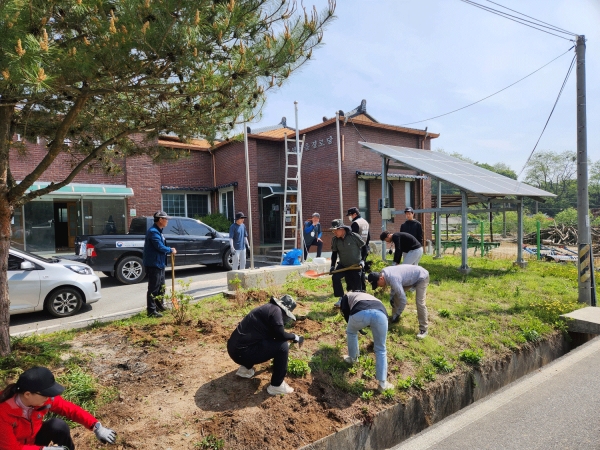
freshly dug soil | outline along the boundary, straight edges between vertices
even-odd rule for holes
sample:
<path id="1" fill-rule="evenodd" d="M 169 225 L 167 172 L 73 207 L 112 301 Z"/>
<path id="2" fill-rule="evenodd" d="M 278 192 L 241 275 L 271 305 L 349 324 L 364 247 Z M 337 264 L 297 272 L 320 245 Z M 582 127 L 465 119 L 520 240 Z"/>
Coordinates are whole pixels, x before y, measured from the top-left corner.
<path id="1" fill-rule="evenodd" d="M 255 366 L 256 374 L 251 380 L 235 376 L 238 367 L 226 353 L 226 343 L 231 331 L 218 323 L 203 321 L 177 326 L 165 322 L 143 328 L 108 327 L 79 334 L 72 343 L 74 349 L 92 356 L 88 367 L 103 386 L 117 389 L 119 393 L 117 400 L 100 408 L 97 414 L 103 424 L 118 431 L 119 449 L 169 449 L 220 448 L 200 444 L 222 439 L 224 449 L 294 449 L 319 439 L 357 421 L 370 421 L 373 414 L 390 405 L 377 392 L 369 402 L 334 387 L 328 374 L 312 373 L 303 378 L 285 378 L 296 391 L 291 395 L 273 397 L 265 391 L 270 382 L 270 363 Z M 300 351 L 312 353 L 331 336 L 319 332 L 324 326 L 306 318 L 298 321 L 292 331 L 311 336 L 302 350 L 292 346 L 290 353 L 291 358 Z M 78 428 L 74 430 L 77 449 L 104 448 L 89 431 Z M 366 380 L 366 388 L 376 389 L 376 380 Z M 346 336 L 335 336 L 339 340 Z"/>

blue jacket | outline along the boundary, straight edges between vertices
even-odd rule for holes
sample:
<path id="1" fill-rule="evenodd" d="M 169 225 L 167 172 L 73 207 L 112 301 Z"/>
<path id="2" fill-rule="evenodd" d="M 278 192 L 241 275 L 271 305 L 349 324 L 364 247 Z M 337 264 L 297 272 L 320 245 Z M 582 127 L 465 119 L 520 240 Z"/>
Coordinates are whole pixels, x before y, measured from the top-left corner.
<path id="1" fill-rule="evenodd" d="M 162 269 L 166 267 L 166 255 L 171 253 L 171 248 L 165 245 L 165 239 L 160 228 L 154 223 L 148 230 L 145 239 L 143 255 L 143 264 L 147 267 L 156 267 Z"/>

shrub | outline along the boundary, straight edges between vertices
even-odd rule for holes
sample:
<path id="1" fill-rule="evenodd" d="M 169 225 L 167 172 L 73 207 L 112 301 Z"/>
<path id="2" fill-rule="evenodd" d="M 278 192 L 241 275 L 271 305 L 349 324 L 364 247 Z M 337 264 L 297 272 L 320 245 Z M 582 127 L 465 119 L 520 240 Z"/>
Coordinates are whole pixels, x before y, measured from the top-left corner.
<path id="1" fill-rule="evenodd" d="M 438 373 L 449 373 L 453 371 L 455 367 L 454 365 L 447 361 L 445 357 L 440 355 L 441 356 L 436 356 L 431 358 L 431 362 L 434 367 Z"/>
<path id="2" fill-rule="evenodd" d="M 459 353 L 459 359 L 464 362 L 474 365 L 479 365 L 483 359 L 484 353 L 482 349 L 465 349 Z"/>
<path id="3" fill-rule="evenodd" d="M 213 213 L 206 216 L 200 217 L 196 217 L 197 219 L 202 221 L 202 222 L 220 232 L 228 232 L 230 227 L 232 223 L 228 220 L 226 216 L 220 213 Z"/>

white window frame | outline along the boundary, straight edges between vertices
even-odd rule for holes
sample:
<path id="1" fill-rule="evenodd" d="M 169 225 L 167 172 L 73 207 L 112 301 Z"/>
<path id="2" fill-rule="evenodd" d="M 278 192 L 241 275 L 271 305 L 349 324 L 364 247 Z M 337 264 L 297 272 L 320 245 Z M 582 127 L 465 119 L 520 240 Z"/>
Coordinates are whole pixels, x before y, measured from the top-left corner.
<path id="1" fill-rule="evenodd" d="M 211 194 L 207 192 L 195 191 L 180 191 L 161 191 L 161 209 L 165 211 L 164 200 L 164 195 L 184 195 L 184 216 L 175 216 L 178 217 L 188 217 L 188 200 L 187 195 L 203 195 L 207 197 L 208 214 L 211 214 Z"/>
<path id="2" fill-rule="evenodd" d="M 405 184 L 405 207 L 414 207 L 411 203 L 412 193 L 412 185 L 410 181 L 406 181 Z"/>
<path id="3" fill-rule="evenodd" d="M 231 191 L 232 193 L 233 203 L 232 210 L 235 215 L 236 208 L 235 210 L 235 195 L 234 188 L 232 185 L 231 187 L 223 188 L 218 190 L 219 198 L 219 212 L 225 216 L 227 217 L 227 204 L 223 202 L 223 194 L 225 194 L 226 194 Z M 228 197 L 225 195 L 225 201 Z"/>

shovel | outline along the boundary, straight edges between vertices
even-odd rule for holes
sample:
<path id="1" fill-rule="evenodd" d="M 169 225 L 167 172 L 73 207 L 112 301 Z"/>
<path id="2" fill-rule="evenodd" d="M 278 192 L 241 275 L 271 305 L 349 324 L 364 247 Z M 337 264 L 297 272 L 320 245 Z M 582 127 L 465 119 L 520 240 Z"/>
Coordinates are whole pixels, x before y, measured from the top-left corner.
<path id="1" fill-rule="evenodd" d="M 353 270 L 361 270 L 361 266 L 359 264 L 355 264 L 355 265 L 332 271 L 333 272 L 327 272 L 319 273 L 314 270 L 308 270 L 302 274 L 302 276 L 310 278 L 318 278 L 322 276 L 330 275 L 334 273 L 336 273 Z"/>
<path id="2" fill-rule="evenodd" d="M 172 252 L 171 255 L 171 265 L 172 275 L 171 273 L 172 279 L 172 304 L 175 309 L 179 309 L 179 304 L 177 299 L 175 295 L 175 268 L 174 270 L 175 264 L 175 256 Z"/>

